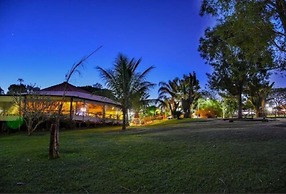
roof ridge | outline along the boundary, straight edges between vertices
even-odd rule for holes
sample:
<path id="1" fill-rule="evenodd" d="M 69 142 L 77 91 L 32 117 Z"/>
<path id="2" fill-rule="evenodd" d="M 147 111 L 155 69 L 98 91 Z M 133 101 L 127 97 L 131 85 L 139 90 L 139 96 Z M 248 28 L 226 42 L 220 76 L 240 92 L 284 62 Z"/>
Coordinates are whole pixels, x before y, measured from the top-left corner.
<path id="1" fill-rule="evenodd" d="M 66 89 L 66 91 L 73 91 L 80 92 L 84 93 L 91 94 L 91 93 L 79 87 L 73 85 L 67 82 L 62 82 L 64 83 L 57 84 L 43 89 L 40 91 L 64 91 L 65 87 Z"/>

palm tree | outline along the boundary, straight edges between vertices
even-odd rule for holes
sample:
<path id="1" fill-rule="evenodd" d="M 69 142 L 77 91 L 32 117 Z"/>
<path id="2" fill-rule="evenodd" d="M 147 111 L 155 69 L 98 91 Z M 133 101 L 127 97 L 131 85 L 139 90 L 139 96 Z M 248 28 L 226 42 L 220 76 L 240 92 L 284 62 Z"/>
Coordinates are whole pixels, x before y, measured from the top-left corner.
<path id="1" fill-rule="evenodd" d="M 179 118 L 178 110 L 180 103 L 180 79 L 178 78 L 173 79 L 175 80 L 169 80 L 168 83 L 164 82 L 160 82 L 159 85 L 160 87 L 158 91 L 159 92 L 159 96 L 158 98 L 161 103 L 165 102 L 163 100 L 160 101 L 160 99 L 168 99 L 167 103 L 168 103 L 169 108 L 173 117 L 175 117 Z"/>
<path id="2" fill-rule="evenodd" d="M 189 73 L 189 75 L 184 75 L 180 82 L 181 94 L 181 99 L 182 107 L 184 114 L 184 118 L 190 118 L 191 106 L 195 100 L 196 101 L 199 97 L 198 91 L 200 88 L 198 79 L 196 78 L 196 74 L 194 71 L 193 74 Z"/>
<path id="3" fill-rule="evenodd" d="M 128 123 L 128 109 L 131 108 L 132 99 L 138 98 L 138 94 L 143 94 L 147 91 L 152 87 L 156 85 L 146 80 L 147 74 L 155 67 L 151 66 L 141 73 L 136 71 L 142 59 L 137 60 L 133 58 L 131 60 L 126 56 L 122 54 L 119 54 L 115 61 L 113 69 L 104 69 L 98 66 L 96 68 L 100 72 L 102 79 L 106 82 L 106 86 L 113 92 L 117 100 L 121 103 L 123 116 L 123 121 L 122 130 L 125 130 Z"/>
<path id="4" fill-rule="evenodd" d="M 187 118 L 190 116 L 190 112 L 192 103 L 197 100 L 199 96 L 198 91 L 200 87 L 199 86 L 199 81 L 197 80 L 195 72 L 194 71 L 192 75 L 191 73 L 188 75 L 184 75 L 182 79 L 176 78 L 175 79 L 168 82 L 168 83 L 164 82 L 160 82 L 159 85 L 160 87 L 158 93 L 159 91 L 159 99 L 165 99 L 169 97 L 168 104 L 169 108 L 171 111 L 173 117 L 177 117 L 178 119 L 179 114 L 179 110 L 178 112 L 179 107 L 181 107 L 184 113 L 184 117 Z"/>

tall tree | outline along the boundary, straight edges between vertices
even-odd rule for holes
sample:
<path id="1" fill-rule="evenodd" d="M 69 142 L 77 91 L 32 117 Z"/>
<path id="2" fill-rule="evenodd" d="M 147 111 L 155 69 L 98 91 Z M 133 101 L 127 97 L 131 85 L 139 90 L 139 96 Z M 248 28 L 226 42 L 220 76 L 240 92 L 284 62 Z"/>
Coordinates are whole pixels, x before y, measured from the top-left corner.
<path id="1" fill-rule="evenodd" d="M 105 82 L 107 87 L 112 91 L 117 100 L 121 103 L 123 116 L 123 121 L 122 130 L 125 130 L 128 123 L 128 109 L 132 107 L 132 101 L 134 98 L 138 98 L 138 94 L 142 94 L 146 93 L 149 89 L 155 85 L 147 80 L 147 76 L 154 67 L 152 66 L 148 68 L 142 72 L 137 72 L 137 69 L 142 59 L 136 60 L 135 58 L 129 59 L 126 55 L 120 54 L 116 58 L 113 69 L 104 69 L 98 66 L 95 68 L 99 71 L 102 78 Z"/>
<path id="2" fill-rule="evenodd" d="M 253 48 L 254 43 L 259 45 L 250 36 L 250 34 L 246 33 L 237 35 L 236 32 L 232 26 L 236 25 L 241 27 L 243 30 L 243 25 L 241 25 L 239 20 L 235 17 L 230 17 L 222 23 L 216 26 L 212 29 L 207 29 L 205 32 L 205 37 L 201 38 L 199 50 L 201 52 L 201 56 L 213 67 L 214 71 L 212 74 L 208 74 L 209 82 L 210 87 L 219 91 L 226 92 L 234 96 L 237 96 L 238 102 L 238 117 L 242 119 L 242 95 L 248 83 L 259 74 L 263 75 L 267 75 L 267 70 L 273 67 L 272 51 L 268 43 L 261 43 L 260 48 Z M 272 34 L 269 34 L 266 38 L 270 39 Z"/>
<path id="3" fill-rule="evenodd" d="M 276 68 L 281 68 L 282 70 L 286 68 L 286 7 L 286 0 L 239 0 L 241 1 L 233 0 L 203 0 L 201 8 L 201 15 L 210 14 L 214 16 L 219 24 L 224 23 L 231 18 L 235 18 L 237 20 L 236 25 L 230 26 L 228 28 L 229 31 L 235 32 L 236 36 L 240 36 L 242 37 L 246 34 L 256 43 L 252 45 L 252 49 L 256 49 L 260 50 L 264 48 L 263 44 L 267 44 L 270 43 L 272 47 L 275 51 Z M 266 38 L 271 34 L 271 38 Z M 251 56 L 251 49 L 249 53 Z"/>

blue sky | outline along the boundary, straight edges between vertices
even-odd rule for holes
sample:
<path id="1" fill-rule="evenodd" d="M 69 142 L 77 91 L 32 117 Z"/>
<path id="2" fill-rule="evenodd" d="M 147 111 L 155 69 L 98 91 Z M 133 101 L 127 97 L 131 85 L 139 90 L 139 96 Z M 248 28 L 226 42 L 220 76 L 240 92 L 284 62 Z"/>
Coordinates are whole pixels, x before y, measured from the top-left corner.
<path id="1" fill-rule="evenodd" d="M 161 81 L 167 81 L 195 71 L 203 89 L 206 82 L 206 72 L 210 73 L 211 69 L 201 58 L 198 51 L 199 38 L 203 35 L 205 28 L 214 24 L 213 18 L 209 17 L 199 17 L 200 0 L 53 0 L 0 0 L 0 85 L 6 92 L 10 84 L 17 83 L 18 78 L 23 78 L 25 84 L 36 83 L 39 87 L 43 88 L 63 82 L 66 74 L 72 65 L 101 45 L 101 49 L 90 58 L 81 70 L 81 75 L 74 75 L 69 82 L 77 86 L 92 85 L 98 82 L 103 83 L 95 67 L 111 68 L 115 59 L 119 52 L 125 54 L 129 57 L 142 58 L 141 65 L 138 69 L 142 71 L 152 65 L 156 68 L 149 74 L 148 80 L 157 84 Z M 157 97 L 158 86 L 151 91 L 151 97 Z"/>

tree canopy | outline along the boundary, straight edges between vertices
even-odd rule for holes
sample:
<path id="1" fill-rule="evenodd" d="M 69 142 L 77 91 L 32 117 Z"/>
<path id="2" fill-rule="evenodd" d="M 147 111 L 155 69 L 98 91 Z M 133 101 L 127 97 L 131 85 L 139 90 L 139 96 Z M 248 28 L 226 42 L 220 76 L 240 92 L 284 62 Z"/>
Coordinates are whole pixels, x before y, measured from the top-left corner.
<path id="1" fill-rule="evenodd" d="M 232 22 L 233 25 L 228 25 L 227 31 L 228 30 L 235 34 L 236 37 L 240 37 L 245 40 L 244 44 L 248 45 L 248 55 L 249 57 L 254 50 L 261 50 L 265 44 L 270 44 L 272 49 L 274 50 L 276 68 L 285 70 L 286 64 L 286 1 L 284 0 L 276 0 L 272 1 L 266 0 L 239 0 L 241 1 L 233 0 L 203 0 L 201 8 L 201 15 L 210 14 L 216 18 L 219 25 L 228 22 Z"/>
<path id="2" fill-rule="evenodd" d="M 275 37 L 275 33 L 273 31 L 273 23 L 271 23 L 271 16 L 267 15 L 261 11 L 261 7 L 253 6 L 257 1 L 250 1 L 246 4 L 238 3 L 239 2 L 247 2 L 245 1 L 204 1 L 202 7 L 202 12 L 210 13 L 218 17 L 218 22 L 215 27 L 206 29 L 205 34 L 200 40 L 199 51 L 208 64 L 212 66 L 214 70 L 212 74 L 208 74 L 209 82 L 208 82 L 211 88 L 238 97 L 238 116 L 242 118 L 242 95 L 248 87 L 247 84 L 252 83 L 257 83 L 256 87 L 257 90 L 263 81 L 269 79 L 270 74 L 269 70 L 277 67 L 274 62 L 275 50 L 272 43 Z M 258 12 L 258 16 L 254 14 Z"/>

